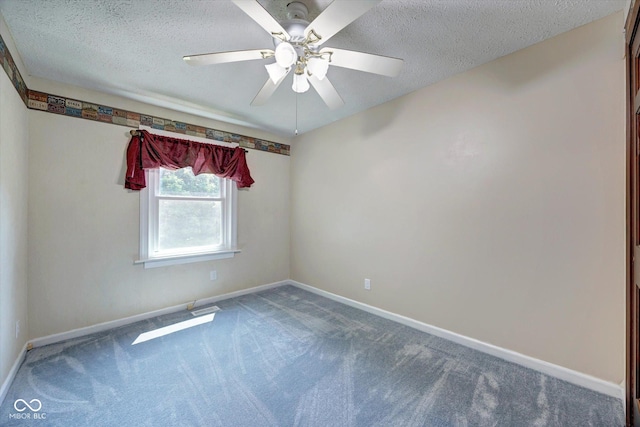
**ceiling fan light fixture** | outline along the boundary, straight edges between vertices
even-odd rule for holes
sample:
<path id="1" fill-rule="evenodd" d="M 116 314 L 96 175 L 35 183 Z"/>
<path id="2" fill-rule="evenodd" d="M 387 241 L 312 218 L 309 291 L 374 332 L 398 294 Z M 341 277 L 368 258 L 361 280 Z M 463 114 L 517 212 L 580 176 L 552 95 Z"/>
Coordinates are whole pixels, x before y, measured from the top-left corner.
<path id="1" fill-rule="evenodd" d="M 294 73 L 292 89 L 297 93 L 303 93 L 309 90 L 311 84 L 330 110 L 343 106 L 344 102 L 327 76 L 329 65 L 392 77 L 398 76 L 403 63 L 402 59 L 394 58 L 335 48 L 319 47 L 382 0 L 364 0 L 354 1 L 340 0 L 334 1 L 309 23 L 307 19 L 308 11 L 307 6 L 299 0 L 293 0 L 287 5 L 288 19 L 278 22 L 263 6 L 264 0 L 230 0 L 273 37 L 274 49 L 257 49 L 201 54 L 183 57 L 185 62 L 192 65 L 218 64 L 254 60 L 262 60 L 274 57 L 275 62 L 265 65 L 269 77 L 250 105 L 263 105 L 272 95 L 293 69 Z"/>
<path id="2" fill-rule="evenodd" d="M 269 64 L 265 65 L 270 78 L 275 85 L 288 73 L 289 69 L 282 67 L 276 62 Z"/>
<path id="3" fill-rule="evenodd" d="M 290 43 L 286 42 L 282 42 L 276 47 L 275 51 L 275 55 L 276 63 L 281 67 L 286 69 L 290 67 L 296 63 L 298 58 L 297 54 L 294 47 Z"/>
<path id="4" fill-rule="evenodd" d="M 299 93 L 303 93 L 307 91 L 310 87 L 309 83 L 305 74 L 306 73 L 295 73 L 293 79 L 293 83 L 292 88 L 294 92 Z"/>
<path id="5" fill-rule="evenodd" d="M 327 59 L 320 57 L 311 57 L 307 62 L 307 70 L 309 74 L 316 77 L 320 80 L 324 79 L 327 73 L 329 66 L 329 62 Z"/>

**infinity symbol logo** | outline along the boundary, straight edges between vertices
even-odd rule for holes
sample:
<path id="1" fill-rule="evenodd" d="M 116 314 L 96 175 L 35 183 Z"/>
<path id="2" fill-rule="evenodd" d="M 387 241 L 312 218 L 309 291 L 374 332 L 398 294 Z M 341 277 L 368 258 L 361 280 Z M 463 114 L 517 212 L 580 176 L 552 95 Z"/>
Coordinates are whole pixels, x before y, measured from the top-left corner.
<path id="1" fill-rule="evenodd" d="M 33 412 L 37 412 L 41 410 L 42 406 L 41 400 L 37 399 L 33 399 L 29 402 L 28 403 L 23 399 L 17 399 L 14 403 L 14 409 L 19 412 L 23 412 L 24 411 L 28 408 Z M 23 404 L 22 405 L 21 404 L 19 408 L 19 403 Z"/>

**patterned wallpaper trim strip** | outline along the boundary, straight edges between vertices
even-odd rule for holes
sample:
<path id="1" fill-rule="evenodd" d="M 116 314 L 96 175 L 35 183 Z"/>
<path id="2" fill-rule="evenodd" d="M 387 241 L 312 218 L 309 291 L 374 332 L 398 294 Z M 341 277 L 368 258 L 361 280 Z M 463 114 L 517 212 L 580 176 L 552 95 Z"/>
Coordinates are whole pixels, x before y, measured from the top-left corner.
<path id="1" fill-rule="evenodd" d="M 29 109 L 45 111 L 51 113 L 134 128 L 144 125 L 156 129 L 182 134 L 206 138 L 216 141 L 238 143 L 240 147 L 285 155 L 290 155 L 290 146 L 288 145 L 186 123 L 171 120 L 73 99 L 28 89 L 4 41 L 0 34 L 0 60 L 5 71 L 24 103 Z"/>

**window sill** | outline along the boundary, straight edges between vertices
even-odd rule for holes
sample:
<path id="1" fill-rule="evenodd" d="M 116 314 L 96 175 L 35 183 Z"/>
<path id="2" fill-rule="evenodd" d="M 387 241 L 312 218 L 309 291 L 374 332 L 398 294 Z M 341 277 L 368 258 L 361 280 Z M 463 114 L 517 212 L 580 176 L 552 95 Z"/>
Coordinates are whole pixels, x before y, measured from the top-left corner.
<path id="1" fill-rule="evenodd" d="M 236 253 L 240 253 L 241 251 L 237 249 L 227 250 L 222 251 L 174 255 L 142 259 L 134 261 L 134 264 L 144 264 L 145 269 L 165 266 L 198 262 L 225 259 L 234 257 Z"/>

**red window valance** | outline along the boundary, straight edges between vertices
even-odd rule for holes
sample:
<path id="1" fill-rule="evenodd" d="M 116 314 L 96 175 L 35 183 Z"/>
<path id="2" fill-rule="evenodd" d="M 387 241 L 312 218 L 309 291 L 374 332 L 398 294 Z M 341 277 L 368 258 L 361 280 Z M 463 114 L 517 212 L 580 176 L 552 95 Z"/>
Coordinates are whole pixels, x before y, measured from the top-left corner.
<path id="1" fill-rule="evenodd" d="M 236 181 L 238 188 L 250 187 L 254 183 L 246 162 L 245 151 L 239 147 L 233 148 L 157 135 L 142 130 L 131 138 L 127 151 L 127 168 L 125 184 L 125 189 L 140 190 L 146 187 L 146 182 L 144 170 L 162 167 L 168 169 L 178 169 L 186 167 L 191 167 L 195 176 L 204 173 L 210 173 L 222 178 L 227 178 Z"/>

